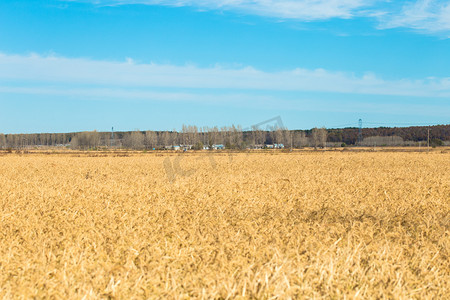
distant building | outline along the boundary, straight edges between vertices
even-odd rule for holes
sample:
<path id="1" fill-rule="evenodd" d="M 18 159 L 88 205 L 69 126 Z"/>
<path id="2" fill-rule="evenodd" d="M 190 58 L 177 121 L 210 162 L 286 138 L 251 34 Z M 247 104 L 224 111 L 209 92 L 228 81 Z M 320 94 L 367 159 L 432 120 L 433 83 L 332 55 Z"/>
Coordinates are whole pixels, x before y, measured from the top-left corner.
<path id="1" fill-rule="evenodd" d="M 225 146 L 222 144 L 216 144 L 212 146 L 214 150 L 221 150 L 225 149 Z"/>
<path id="2" fill-rule="evenodd" d="M 269 149 L 284 149 L 284 144 L 266 144 L 265 147 Z"/>

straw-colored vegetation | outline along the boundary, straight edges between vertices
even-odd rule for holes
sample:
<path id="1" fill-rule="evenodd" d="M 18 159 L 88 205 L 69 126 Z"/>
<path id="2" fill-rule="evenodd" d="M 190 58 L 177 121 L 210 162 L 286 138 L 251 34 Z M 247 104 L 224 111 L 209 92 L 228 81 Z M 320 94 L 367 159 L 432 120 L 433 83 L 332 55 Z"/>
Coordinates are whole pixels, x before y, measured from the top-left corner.
<path id="1" fill-rule="evenodd" d="M 333 298 L 446 298 L 450 293 L 450 239 L 449 235 L 450 181 L 450 154 L 437 151 L 430 153 L 362 153 L 326 152 L 265 154 L 185 154 L 179 158 L 175 155 L 134 154 L 127 157 L 76 155 L 3 154 L 0 159 L 0 298 L 107 298 L 130 299 L 153 298 L 272 298 L 320 297 Z"/>

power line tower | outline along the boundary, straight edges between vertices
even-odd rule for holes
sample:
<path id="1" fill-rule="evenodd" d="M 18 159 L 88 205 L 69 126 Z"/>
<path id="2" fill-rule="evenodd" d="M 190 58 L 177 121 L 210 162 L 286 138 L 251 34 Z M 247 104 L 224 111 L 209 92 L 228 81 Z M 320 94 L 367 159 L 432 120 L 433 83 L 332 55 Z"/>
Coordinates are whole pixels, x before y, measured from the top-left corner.
<path id="1" fill-rule="evenodd" d="M 357 143 L 359 146 L 362 142 L 362 119 L 359 119 L 358 124 L 359 125 L 358 130 L 358 138 Z"/>
<path id="2" fill-rule="evenodd" d="M 114 128 L 112 127 L 111 135 L 110 144 L 111 149 L 113 147 L 114 137 Z"/>

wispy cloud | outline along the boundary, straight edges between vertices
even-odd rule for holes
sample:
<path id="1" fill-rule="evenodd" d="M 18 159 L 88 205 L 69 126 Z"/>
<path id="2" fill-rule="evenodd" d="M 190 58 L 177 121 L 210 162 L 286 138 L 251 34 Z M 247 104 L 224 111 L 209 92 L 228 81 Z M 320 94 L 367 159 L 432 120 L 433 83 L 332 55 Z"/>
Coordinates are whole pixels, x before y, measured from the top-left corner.
<path id="1" fill-rule="evenodd" d="M 357 9 L 367 6 L 375 1 L 373 0 L 219 0 L 215 1 L 207 0 L 108 0 L 104 1 L 86 0 L 99 5 L 119 5 L 132 4 L 161 5 L 177 7 L 184 6 L 188 6 L 202 9 L 217 10 L 231 10 L 251 14 L 274 17 L 282 18 L 306 20 L 318 20 L 332 18 L 350 18 Z"/>
<path id="2" fill-rule="evenodd" d="M 380 28 L 386 29 L 389 28 L 395 28 L 399 27 L 410 28 L 429 33 L 442 33 L 447 34 L 450 38 L 450 1 L 428 0 L 421 0 L 413 2 L 408 2 L 403 6 L 399 12 L 388 12 L 380 16 Z"/>
<path id="3" fill-rule="evenodd" d="M 450 108 L 436 103 L 423 104 L 413 103 L 405 106 L 403 103 L 387 102 L 376 103 L 368 101 L 347 100 L 343 102 L 330 99 L 311 98 L 302 96 L 288 97 L 247 93 L 230 93 L 226 94 L 204 93 L 196 91 L 188 92 L 157 92 L 149 90 L 116 88 L 112 87 L 102 88 L 72 88 L 52 86 L 26 87 L 0 86 L 0 101 L 2 94 L 16 94 L 33 96 L 58 97 L 103 101 L 122 101 L 126 98 L 128 102 L 137 103 L 144 101 L 160 101 L 169 102 L 173 105 L 184 103 L 216 104 L 222 106 L 253 109 L 257 107 L 277 111 L 281 110 L 298 111 L 347 113 L 351 112 L 358 113 L 364 112 L 388 114 L 411 114 L 438 117 L 447 117 L 450 113 Z"/>
<path id="4" fill-rule="evenodd" d="M 188 6 L 204 10 L 227 10 L 246 14 L 264 16 L 266 17 L 304 21 L 320 21 L 334 18 L 349 19 L 356 17 L 374 19 L 378 21 L 377 29 L 408 28 L 424 33 L 438 34 L 450 36 L 450 0 L 411 0 L 401 1 L 379 0 L 219 0 L 215 1 L 205 0 L 105 0 L 101 1 L 95 0 L 61 0 L 73 2 L 88 2 L 103 6 L 112 6 L 136 4 L 169 6 L 176 7 Z"/>
<path id="5" fill-rule="evenodd" d="M 225 68 L 218 66 L 203 68 L 191 65 L 182 66 L 155 64 L 136 63 L 131 59 L 121 62 L 101 61 L 78 58 L 70 58 L 54 56 L 42 56 L 35 54 L 26 56 L 20 55 L 9 55 L 0 53 L 0 79 L 17 85 L 22 83 L 26 86 L 53 85 L 96 87 L 118 87 L 127 89 L 140 88 L 198 89 L 211 90 L 225 89 L 231 91 L 262 91 L 321 92 L 358 94 L 433 97 L 450 97 L 450 78 L 438 78 L 385 80 L 371 73 L 360 76 L 344 72 L 334 72 L 321 69 L 314 70 L 299 68 L 276 72 L 265 72 L 251 67 L 237 68 Z"/>

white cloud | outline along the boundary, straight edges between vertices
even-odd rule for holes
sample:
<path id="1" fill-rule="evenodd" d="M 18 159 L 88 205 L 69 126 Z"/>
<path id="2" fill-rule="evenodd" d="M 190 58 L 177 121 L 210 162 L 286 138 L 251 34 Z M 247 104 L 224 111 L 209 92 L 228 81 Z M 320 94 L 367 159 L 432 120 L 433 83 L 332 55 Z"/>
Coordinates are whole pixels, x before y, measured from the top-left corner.
<path id="1" fill-rule="evenodd" d="M 192 65 L 184 66 L 153 64 L 139 64 L 130 59 L 123 62 L 99 61 L 86 59 L 33 55 L 26 56 L 18 55 L 8 55 L 0 53 L 0 80 L 11 83 L 11 86 L 22 85 L 27 87 L 36 86 L 62 85 L 69 86 L 73 91 L 78 86 L 95 88 L 148 89 L 162 88 L 169 89 L 194 89 L 213 90 L 224 89 L 228 91 L 284 91 L 301 92 L 305 91 L 360 94 L 435 97 L 450 97 L 450 78 L 430 78 L 414 80 L 406 79 L 388 81 L 369 73 L 359 77 L 351 73 L 339 72 L 333 72 L 321 69 L 312 70 L 299 68 L 291 70 L 275 72 L 265 72 L 251 67 L 237 68 L 223 68 L 219 66 L 208 68 L 200 68 Z"/>
<path id="2" fill-rule="evenodd" d="M 442 117 L 447 117 L 450 113 L 450 108 L 435 103 L 429 104 L 418 104 L 414 103 L 407 105 L 400 103 L 374 103 L 363 101 L 346 100 L 344 104 L 340 101 L 319 99 L 313 99 L 306 97 L 299 96 L 292 99 L 289 98 L 248 93 L 240 93 L 222 94 L 191 92 L 157 92 L 145 90 L 123 89 L 111 87 L 107 88 L 79 88 L 75 89 L 60 87 L 16 87 L 0 86 L 0 101 L 2 94 L 10 94 L 50 96 L 103 101 L 103 100 L 112 101 L 116 100 L 121 101 L 126 100 L 137 104 L 141 101 L 166 101 L 171 102 L 175 105 L 181 102 L 192 103 L 224 104 L 229 107 L 254 109 L 256 107 L 277 110 L 281 109 L 295 111 L 328 112 L 345 113 L 352 112 L 359 113 L 364 112 L 390 114 L 412 114 L 425 116 Z"/>
<path id="3" fill-rule="evenodd" d="M 402 27 L 417 30 L 422 33 L 426 33 L 450 35 L 450 0 L 410 0 L 402 1 L 380 0 L 219 0 L 215 1 L 207 0 L 90 0 L 64 0 L 68 1 L 89 2 L 100 5 L 114 6 L 132 4 L 159 5 L 176 7 L 187 6 L 205 10 L 228 10 L 246 14 L 263 16 L 284 19 L 291 19 L 303 21 L 311 21 L 326 20 L 334 18 L 348 19 L 358 17 L 379 20 L 378 29 L 386 29 Z"/>
<path id="4" fill-rule="evenodd" d="M 426 0 L 420 0 L 413 2 L 408 2 L 402 7 L 400 12 L 388 13 L 380 16 L 381 23 L 380 27 L 384 29 L 391 28 L 401 27 L 414 29 L 430 33 L 446 33 L 450 32 L 450 1 Z"/>
<path id="5" fill-rule="evenodd" d="M 229 10 L 264 16 L 290 19 L 309 20 L 318 20 L 332 18 L 348 18 L 352 17 L 355 11 L 374 2 L 376 0 L 215 0 L 217 1 L 209 0 L 113 0 L 99 1 L 87 0 L 98 5 L 119 5 L 132 4 L 161 5 L 177 7 L 184 6 L 188 6 L 202 9 L 215 10 Z"/>

